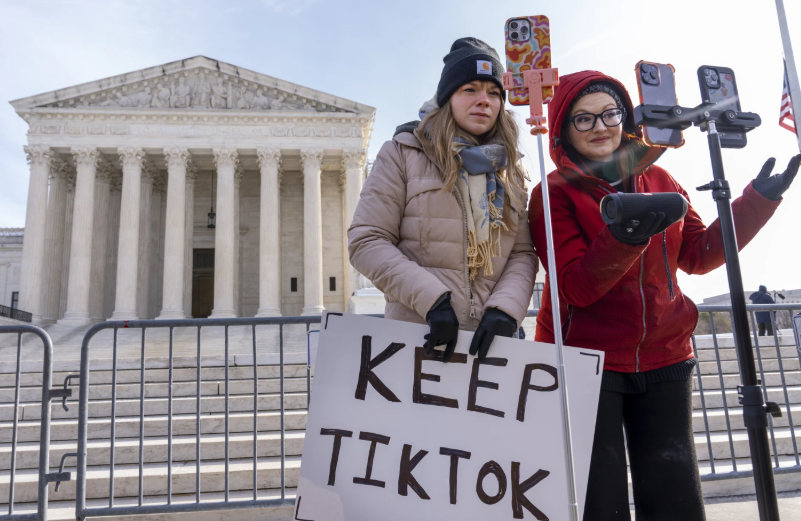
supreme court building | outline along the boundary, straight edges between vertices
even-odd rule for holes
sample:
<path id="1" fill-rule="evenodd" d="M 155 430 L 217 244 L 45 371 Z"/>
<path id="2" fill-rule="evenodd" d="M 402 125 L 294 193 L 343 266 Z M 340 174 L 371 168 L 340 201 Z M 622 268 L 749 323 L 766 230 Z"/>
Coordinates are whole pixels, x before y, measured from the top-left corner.
<path id="1" fill-rule="evenodd" d="M 107 319 L 261 316 L 319 314 L 324 309 L 345 310 L 357 281 L 348 261 L 346 233 L 362 187 L 368 145 L 375 113 L 373 108 L 215 60 L 199 56 L 10 102 L 18 114 L 29 124 L 27 152 L 30 164 L 30 180 L 19 286 L 19 309 L 33 313 L 33 321 L 80 326 Z"/>

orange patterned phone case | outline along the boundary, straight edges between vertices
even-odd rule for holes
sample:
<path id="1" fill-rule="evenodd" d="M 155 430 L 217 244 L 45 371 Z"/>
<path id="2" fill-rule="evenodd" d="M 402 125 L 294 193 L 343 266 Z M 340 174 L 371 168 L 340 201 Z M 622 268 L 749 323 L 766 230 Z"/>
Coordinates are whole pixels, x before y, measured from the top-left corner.
<path id="1" fill-rule="evenodd" d="M 505 25 L 507 71 L 513 74 L 513 83 L 516 88 L 509 91 L 509 100 L 512 105 L 529 105 L 528 91 L 524 87 L 523 79 L 521 73 L 526 70 L 551 68 L 550 28 L 549 19 L 543 15 L 538 16 L 518 17 L 510 18 Z M 543 89 L 544 103 L 548 103 L 553 97 L 553 87 Z"/>

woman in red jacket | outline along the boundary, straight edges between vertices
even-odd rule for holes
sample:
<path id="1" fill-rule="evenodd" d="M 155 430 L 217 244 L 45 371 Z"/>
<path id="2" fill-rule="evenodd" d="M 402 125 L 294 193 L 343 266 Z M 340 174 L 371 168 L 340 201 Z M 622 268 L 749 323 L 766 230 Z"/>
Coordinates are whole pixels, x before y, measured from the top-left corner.
<path id="1" fill-rule="evenodd" d="M 689 200 L 688 194 L 666 171 L 653 164 L 666 149 L 643 144 L 640 130 L 633 124 L 633 105 L 621 82 L 592 70 L 563 76 L 549 109 L 551 156 L 558 169 L 548 175 L 562 327 L 559 333 L 566 345 L 604 350 L 605 360 L 584 517 L 584 521 L 630 519 L 627 486 L 625 431 L 638 521 L 656 519 L 704 520 L 703 504 L 693 438 L 691 376 L 695 363 L 690 339 L 698 321 L 698 309 L 679 289 L 675 273 L 679 267 L 688 274 L 705 274 L 725 263 L 719 221 L 707 228 L 691 205 L 684 219 L 674 224 L 658 210 L 636 222 L 610 229 L 602 220 L 598 202 L 609 193 L 679 192 Z M 794 157 L 784 174 L 769 176 L 775 161 L 769 160 L 756 178 L 732 205 L 739 247 L 744 247 L 769 220 L 796 173 L 801 156 Z M 532 238 L 544 267 L 548 267 L 540 185 L 533 189 L 529 208 Z M 537 321 L 535 340 L 552 343 L 554 338 L 548 279 Z"/>

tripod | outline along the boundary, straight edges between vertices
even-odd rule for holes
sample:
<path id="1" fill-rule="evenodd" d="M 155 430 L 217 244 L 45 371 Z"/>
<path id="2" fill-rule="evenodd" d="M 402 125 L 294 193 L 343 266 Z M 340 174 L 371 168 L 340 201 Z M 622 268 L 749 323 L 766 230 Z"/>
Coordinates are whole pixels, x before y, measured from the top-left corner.
<path id="1" fill-rule="evenodd" d="M 698 191 L 711 191 L 717 206 L 721 229 L 728 280 L 731 294 L 734 337 L 737 350 L 742 385 L 737 386 L 739 401 L 743 406 L 743 419 L 748 435 L 759 513 L 761 521 L 778 521 L 780 517 L 768 442 L 768 413 L 775 417 L 781 416 L 781 410 L 775 402 L 765 402 L 757 378 L 749 330 L 745 299 L 738 297 L 744 294 L 738 251 L 730 199 L 731 191 L 725 178 L 722 157 L 722 148 L 718 126 L 729 131 L 747 132 L 760 125 L 761 121 L 757 114 L 731 110 L 715 111 L 713 103 L 703 103 L 697 107 L 690 109 L 678 106 L 641 105 L 635 108 L 635 122 L 658 128 L 685 129 L 695 125 L 706 131 L 712 165 L 713 179 L 710 183 L 697 187 Z"/>

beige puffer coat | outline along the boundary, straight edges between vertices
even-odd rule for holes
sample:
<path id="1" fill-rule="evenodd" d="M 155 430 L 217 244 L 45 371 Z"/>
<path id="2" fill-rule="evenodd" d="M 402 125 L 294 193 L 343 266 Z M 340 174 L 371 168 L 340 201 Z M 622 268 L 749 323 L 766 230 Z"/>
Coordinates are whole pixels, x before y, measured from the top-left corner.
<path id="1" fill-rule="evenodd" d="M 439 170 L 425 153 L 420 142 L 412 133 L 404 132 L 385 144 L 380 151 L 363 188 L 348 235 L 350 260 L 353 266 L 383 292 L 387 301 L 385 318 L 425 324 L 425 316 L 438 299 L 446 292 L 451 292 L 451 302 L 462 330 L 476 330 L 485 309 L 495 307 L 516 319 L 519 325 L 526 315 L 538 266 L 538 260 L 531 240 L 527 215 L 523 206 L 515 203 L 503 211 L 512 211 L 512 222 L 517 225 L 515 230 L 503 231 L 501 238 L 501 256 L 493 259 L 493 276 L 485 276 L 482 269 L 472 283 L 468 282 L 466 242 L 466 216 L 458 191 L 442 192 L 443 182 Z"/>

